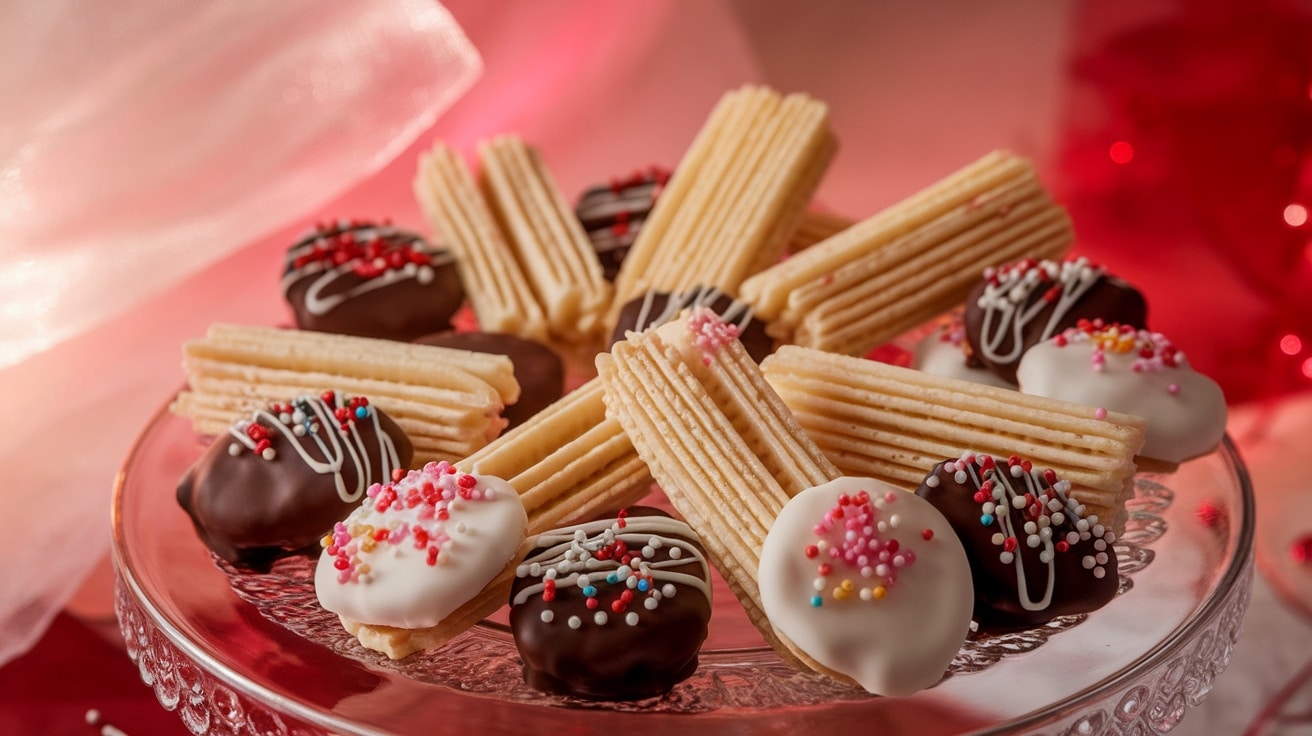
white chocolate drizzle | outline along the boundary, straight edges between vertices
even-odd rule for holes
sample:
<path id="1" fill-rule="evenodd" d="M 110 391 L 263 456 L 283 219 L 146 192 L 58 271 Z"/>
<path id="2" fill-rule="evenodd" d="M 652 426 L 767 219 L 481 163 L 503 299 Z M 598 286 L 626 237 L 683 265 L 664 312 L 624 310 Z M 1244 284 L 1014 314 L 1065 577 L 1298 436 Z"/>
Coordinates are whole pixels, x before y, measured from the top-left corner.
<path id="1" fill-rule="evenodd" d="M 322 396 L 302 396 L 293 400 L 290 411 L 255 410 L 249 419 L 235 422 L 227 432 L 235 442 L 228 448 L 231 455 L 239 454 L 242 447 L 269 461 L 276 457 L 276 451 L 271 442 L 262 443 L 252 436 L 252 426 L 257 425 L 265 431 L 276 431 L 308 467 L 320 475 L 332 475 L 337 493 L 344 503 L 353 503 L 360 500 L 372 478 L 389 479 L 395 469 L 400 469 L 400 459 L 394 440 L 382 427 L 377 410 L 366 403 L 344 399 L 335 392 L 327 392 Z M 356 422 L 366 419 L 371 422 L 377 439 L 379 468 L 376 477 L 373 468 L 375 459 L 367 447 Z M 355 469 L 356 485 L 348 489 L 343 472 L 348 464 Z M 337 411 L 345 408 L 352 412 L 345 420 L 338 420 Z M 323 396 L 329 396 L 334 404 L 331 408 Z M 305 443 L 300 439 L 308 436 L 313 443 Z"/>
<path id="2" fill-rule="evenodd" d="M 698 547 L 691 540 L 697 536 L 684 522 L 668 517 L 655 515 L 633 516 L 621 515 L 614 519 L 604 519 L 547 531 L 530 540 L 531 546 L 542 549 L 517 566 L 516 577 L 541 579 L 520 589 L 511 601 L 514 606 L 523 605 L 536 595 L 548 602 L 554 600 L 557 589 L 578 587 L 588 599 L 600 599 L 603 593 L 612 593 L 619 609 L 615 619 L 634 627 L 640 620 L 639 610 L 656 611 L 662 600 L 676 595 L 684 588 L 692 589 L 710 602 L 709 565 Z M 697 575 L 670 569 L 684 567 L 694 562 L 701 568 Z M 600 611 L 591 621 L 600 626 L 613 620 Z M 564 622 L 571 628 L 582 627 L 584 620 L 572 616 Z M 550 624 L 556 616 L 547 608 L 541 620 Z"/>
<path id="3" fill-rule="evenodd" d="M 982 359 L 992 364 L 1009 364 L 1019 359 L 1025 349 L 1023 334 L 1028 325 L 1046 308 L 1052 306 L 1052 311 L 1038 340 L 1045 340 L 1051 337 L 1076 303 L 1103 277 L 1105 271 L 1081 257 L 1073 260 L 1029 260 L 998 269 L 989 269 L 984 273 L 988 283 L 976 303 L 983 313 L 979 347 Z M 1026 306 L 1032 294 L 1039 289 L 1045 289 L 1045 296 Z M 1000 352 L 1009 337 L 1011 342 L 1009 352 Z"/>

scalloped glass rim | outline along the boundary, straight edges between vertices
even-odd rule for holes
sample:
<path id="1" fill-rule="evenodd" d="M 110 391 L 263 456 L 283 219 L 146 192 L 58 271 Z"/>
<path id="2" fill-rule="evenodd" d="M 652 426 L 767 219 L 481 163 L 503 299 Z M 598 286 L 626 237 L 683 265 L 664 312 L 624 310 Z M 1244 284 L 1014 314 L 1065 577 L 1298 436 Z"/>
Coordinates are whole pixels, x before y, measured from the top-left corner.
<path id="1" fill-rule="evenodd" d="M 1159 670 L 1167 659 L 1187 648 L 1201 633 L 1214 639 L 1217 632 L 1203 630 L 1216 626 L 1218 618 L 1235 618 L 1223 636 L 1237 637 L 1252 573 L 1254 524 L 1254 503 L 1249 476 L 1230 437 L 1225 438 L 1219 451 L 1201 462 L 1220 464 L 1219 470 L 1235 487 L 1229 488 L 1231 508 L 1223 504 L 1222 513 L 1231 525 L 1225 533 L 1223 568 L 1190 616 L 1114 673 L 1063 697 L 1060 702 L 1050 703 L 995 725 L 971 724 L 972 734 L 1010 733 L 1079 720 L 1088 710 Z M 124 519 L 125 500 L 139 467 L 153 451 L 157 455 L 160 427 L 173 421 L 165 408 L 160 411 L 136 442 L 116 481 L 113 504 L 114 564 L 124 594 L 131 597 L 154 627 L 185 656 L 224 685 L 273 711 L 333 732 L 371 734 L 391 732 L 277 690 L 248 676 L 228 662 L 224 652 L 211 641 L 194 641 L 188 621 L 177 620 L 167 593 L 148 592 L 137 576 Z M 454 713 L 466 706 L 484 703 L 496 714 L 495 723 L 526 725 L 533 730 L 556 723 L 563 713 L 585 713 L 591 726 L 603 728 L 635 724 L 645 714 L 608 709 L 600 704 L 563 703 L 565 708 L 502 700 L 475 693 L 452 691 L 446 709 Z M 663 725 L 681 729 L 726 726 L 725 718 L 743 719 L 770 712 L 770 725 L 777 726 L 779 717 L 792 714 L 812 723 L 832 715 L 836 722 L 862 723 L 859 712 L 817 713 L 813 706 L 779 711 L 728 710 L 668 716 Z M 743 664 L 762 661 L 761 650 L 737 649 Z M 1221 660 L 1211 666 L 1212 677 L 1227 665 L 1231 646 L 1223 646 Z M 257 615 L 246 622 L 254 629 L 278 625 Z M 1158 733 L 1170 729 L 1182 712 L 1159 722 Z M 190 534 L 178 543 L 200 548 L 200 541 Z M 1210 688 L 1210 676 L 1205 683 L 1192 685 L 1203 697 Z M 846 707 L 874 701 L 858 699 L 840 703 Z M 233 595 L 234 590 L 215 592 L 220 598 Z M 368 662 L 358 661 L 364 670 L 372 669 Z M 325 649 L 323 653 L 332 658 L 341 656 Z M 169 447 L 169 438 L 164 436 L 162 446 Z M 540 721 L 536 728 L 525 721 Z M 570 711 L 569 705 L 587 710 Z M 728 650 L 710 653 L 712 658 Z M 191 456 L 198 452 L 192 442 Z M 533 718 L 535 711 L 546 718 Z"/>

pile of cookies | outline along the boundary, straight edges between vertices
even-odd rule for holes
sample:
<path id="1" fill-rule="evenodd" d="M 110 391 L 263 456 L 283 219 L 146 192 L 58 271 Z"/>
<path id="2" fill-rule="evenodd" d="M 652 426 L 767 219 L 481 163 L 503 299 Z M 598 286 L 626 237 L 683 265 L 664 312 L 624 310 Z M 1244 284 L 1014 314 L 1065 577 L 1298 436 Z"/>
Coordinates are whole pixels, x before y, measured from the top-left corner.
<path id="1" fill-rule="evenodd" d="M 347 222 L 323 226 L 289 251 L 283 283 L 299 330 L 218 325 L 183 348 L 188 385 L 172 407 L 202 434 L 232 437 L 202 458 L 179 488 L 179 499 L 216 555 L 250 569 L 310 547 L 318 556 L 319 601 L 366 647 L 395 658 L 438 647 L 507 603 L 530 685 L 579 697 L 622 700 L 662 695 L 693 672 L 711 611 L 709 571 L 717 569 L 763 636 L 789 662 L 875 693 L 901 696 L 936 684 L 972 627 L 1030 626 L 1104 605 L 1115 591 L 1115 552 L 1150 420 L 1111 400 L 1083 403 L 1046 391 L 1022 391 L 864 359 L 867 351 L 966 304 L 989 310 L 980 355 L 1017 354 L 1048 340 L 1091 346 L 1101 367 L 1123 354 L 1159 369 L 1188 367 L 1179 351 L 1121 317 L 1078 309 L 1096 274 L 1081 260 L 1060 260 L 1075 241 L 1070 221 L 1021 157 L 994 152 L 899 204 L 854 224 L 807 208 L 836 147 L 823 102 L 749 86 L 723 96 L 674 172 L 646 171 L 585 193 L 576 212 L 562 195 L 540 153 L 513 135 L 479 145 L 477 176 L 457 152 L 440 143 L 421 157 L 414 187 L 440 248 L 381 224 Z M 233 486 L 280 473 L 298 479 L 277 496 L 290 507 L 332 494 L 330 508 L 294 532 L 286 521 L 241 525 L 212 511 Z M 527 342 L 561 356 L 579 385 L 564 393 L 545 362 L 515 364 L 508 341 Z M 452 299 L 467 302 L 484 340 L 451 337 Z M 505 415 L 544 374 L 543 400 L 508 428 Z M 682 519 L 637 506 L 655 483 Z M 963 364 L 975 364 L 969 341 L 935 338 Z M 1171 398 L 1205 393 L 1196 384 L 1169 378 Z M 371 334 L 367 309 L 382 309 L 390 327 Z M 366 297 L 376 305 L 333 322 L 333 310 L 360 310 Z M 1044 325 L 1024 337 L 1014 324 Z M 437 283 L 441 298 L 415 295 Z"/>

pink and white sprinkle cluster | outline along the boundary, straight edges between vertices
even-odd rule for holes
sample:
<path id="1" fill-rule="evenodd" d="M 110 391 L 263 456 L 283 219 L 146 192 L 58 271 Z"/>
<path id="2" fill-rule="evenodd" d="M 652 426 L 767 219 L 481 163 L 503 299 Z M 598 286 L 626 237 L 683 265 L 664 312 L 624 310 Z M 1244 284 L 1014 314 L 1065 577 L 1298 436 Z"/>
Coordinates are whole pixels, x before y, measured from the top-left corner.
<path id="1" fill-rule="evenodd" d="M 899 570 L 911 566 L 917 558 L 912 550 L 904 549 L 897 538 L 890 536 L 890 532 L 900 526 L 900 517 L 894 512 L 881 519 L 880 510 L 886 510 L 897 501 L 897 493 L 889 492 L 874 500 L 865 490 L 854 495 L 842 494 L 813 529 L 818 540 L 804 548 L 803 553 L 808 559 L 817 560 L 817 575 L 813 582 L 812 607 L 822 607 L 828 591 L 830 599 L 841 601 L 855 596 L 864 601 L 881 600 L 896 583 Z M 844 576 L 834 585 L 829 582 L 838 563 L 856 574 L 859 580 Z M 923 533 L 928 540 L 933 534 L 927 531 Z"/>
<path id="2" fill-rule="evenodd" d="M 703 353 L 703 362 L 709 365 L 710 355 L 724 346 L 738 339 L 741 329 L 736 325 L 725 322 L 711 308 L 700 306 L 694 309 L 687 322 L 689 330 L 693 336 L 693 342 Z"/>
<path id="3" fill-rule="evenodd" d="M 372 568 L 361 558 L 383 544 L 390 545 L 411 544 L 415 549 L 427 551 L 426 563 L 432 567 L 440 563 L 442 550 L 451 539 L 445 528 L 451 517 L 451 506 L 457 499 L 469 502 L 491 501 L 495 493 L 491 488 L 479 489 L 477 478 L 443 461 L 428 464 L 418 471 L 413 470 L 389 484 L 374 484 L 366 492 L 367 497 L 359 509 L 346 520 L 335 525 L 332 533 L 321 540 L 326 553 L 333 557 L 339 583 L 368 582 Z"/>

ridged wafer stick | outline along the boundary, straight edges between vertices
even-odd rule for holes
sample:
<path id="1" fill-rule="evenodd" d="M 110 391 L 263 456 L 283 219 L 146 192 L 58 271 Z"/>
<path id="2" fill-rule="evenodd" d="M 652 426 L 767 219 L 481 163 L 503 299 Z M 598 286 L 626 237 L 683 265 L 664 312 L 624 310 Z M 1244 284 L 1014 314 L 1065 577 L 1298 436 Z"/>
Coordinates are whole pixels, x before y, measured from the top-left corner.
<path id="1" fill-rule="evenodd" d="M 607 418 L 600 381 L 593 379 L 473 455 L 455 464 L 463 471 L 502 477 L 519 493 L 528 516 L 527 535 L 532 536 L 568 523 L 590 519 L 631 505 L 649 493 L 653 480 L 617 421 Z M 437 648 L 506 604 L 514 577 L 513 563 L 473 598 L 436 627 L 408 630 L 343 620 L 343 625 L 367 647 L 399 659 L 417 650 Z"/>
<path id="2" fill-rule="evenodd" d="M 844 216 L 816 209 L 810 209 L 804 213 L 788 244 L 787 249 L 788 253 L 797 253 L 831 237 L 855 224 L 853 220 Z"/>
<path id="3" fill-rule="evenodd" d="M 479 144 L 481 186 L 493 213 L 508 238 L 517 261 L 545 314 L 552 333 L 571 341 L 589 341 L 600 331 L 605 309 L 609 306 L 611 286 L 604 278 L 596 252 L 573 211 L 561 194 L 537 151 L 515 136 L 502 136 Z"/>
<path id="4" fill-rule="evenodd" d="M 725 95 L 708 119 L 650 213 L 620 269 L 608 322 L 614 324 L 620 307 L 650 289 L 678 292 L 697 285 L 715 286 L 734 294 L 742 280 L 779 257 L 797 226 L 835 147 L 828 127 L 826 106 L 801 94 L 782 97 L 768 88 L 746 87 Z"/>
<path id="5" fill-rule="evenodd" d="M 699 533 L 707 552 L 764 637 L 787 659 L 843 680 L 778 635 L 761 610 L 757 577 L 761 549 L 769 528 L 790 497 L 838 476 L 838 472 L 811 441 L 762 377 L 759 369 L 736 340 L 711 339 L 704 349 L 693 336 L 706 326 L 723 325 L 713 318 L 703 320 L 704 311 L 642 333 L 630 333 L 629 339 L 613 346 L 611 353 L 598 356 L 599 374 L 606 387 L 607 412 L 618 419 L 672 504 Z"/>
<path id="6" fill-rule="evenodd" d="M 1065 252 L 1074 240 L 1066 211 L 1053 204 L 1026 160 L 997 151 L 915 195 L 748 279 L 742 284 L 741 295 L 760 316 L 771 321 L 775 336 L 783 341 L 836 352 L 859 354 L 960 303 L 986 267 L 1021 256 L 1056 257 Z"/>
<path id="7" fill-rule="evenodd" d="M 439 240 L 455 254 L 457 268 L 481 328 L 493 332 L 506 332 L 533 339 L 546 340 L 547 321 L 513 252 L 463 160 L 446 145 L 439 143 L 430 151 L 421 155 L 414 185 L 414 193 Z"/>
<path id="8" fill-rule="evenodd" d="M 293 395 L 340 391 L 368 397 L 396 420 L 412 439 L 418 463 L 466 456 L 498 435 L 506 422 L 500 415 L 505 404 L 518 399 L 519 389 L 508 358 L 424 345 L 329 334 L 233 325 L 214 325 L 205 337 L 184 343 L 183 364 L 189 386 L 173 402 L 171 411 L 190 418 L 196 431 L 204 434 L 219 433 L 251 411 Z"/>
<path id="9" fill-rule="evenodd" d="M 277 344 L 271 350 L 283 356 L 301 346 L 311 355 L 323 357 L 344 353 L 357 361 L 369 361 L 376 366 L 390 366 L 398 370 L 417 361 L 422 365 L 421 371 L 456 369 L 480 378 L 495 389 L 507 404 L 518 401 L 520 388 L 514 376 L 513 365 L 505 356 L 443 347 L 441 366 L 434 366 L 431 351 L 410 343 L 339 335 L 305 330 L 291 330 L 262 326 L 216 323 L 207 329 L 207 341 L 228 344 L 245 344 L 266 345 L 270 340 Z"/>
<path id="10" fill-rule="evenodd" d="M 1074 495 L 1112 529 L 1123 530 L 1124 504 L 1132 490 L 1136 455 L 1143 443 L 1144 419 L 1111 412 L 1100 418 L 1093 408 L 954 379 L 938 377 L 910 369 L 796 346 L 785 346 L 761 363 L 764 375 L 813 440 L 843 472 L 876 478 L 907 489 L 914 489 L 934 463 L 970 450 L 1006 457 L 1016 454 L 1071 481 Z"/>

